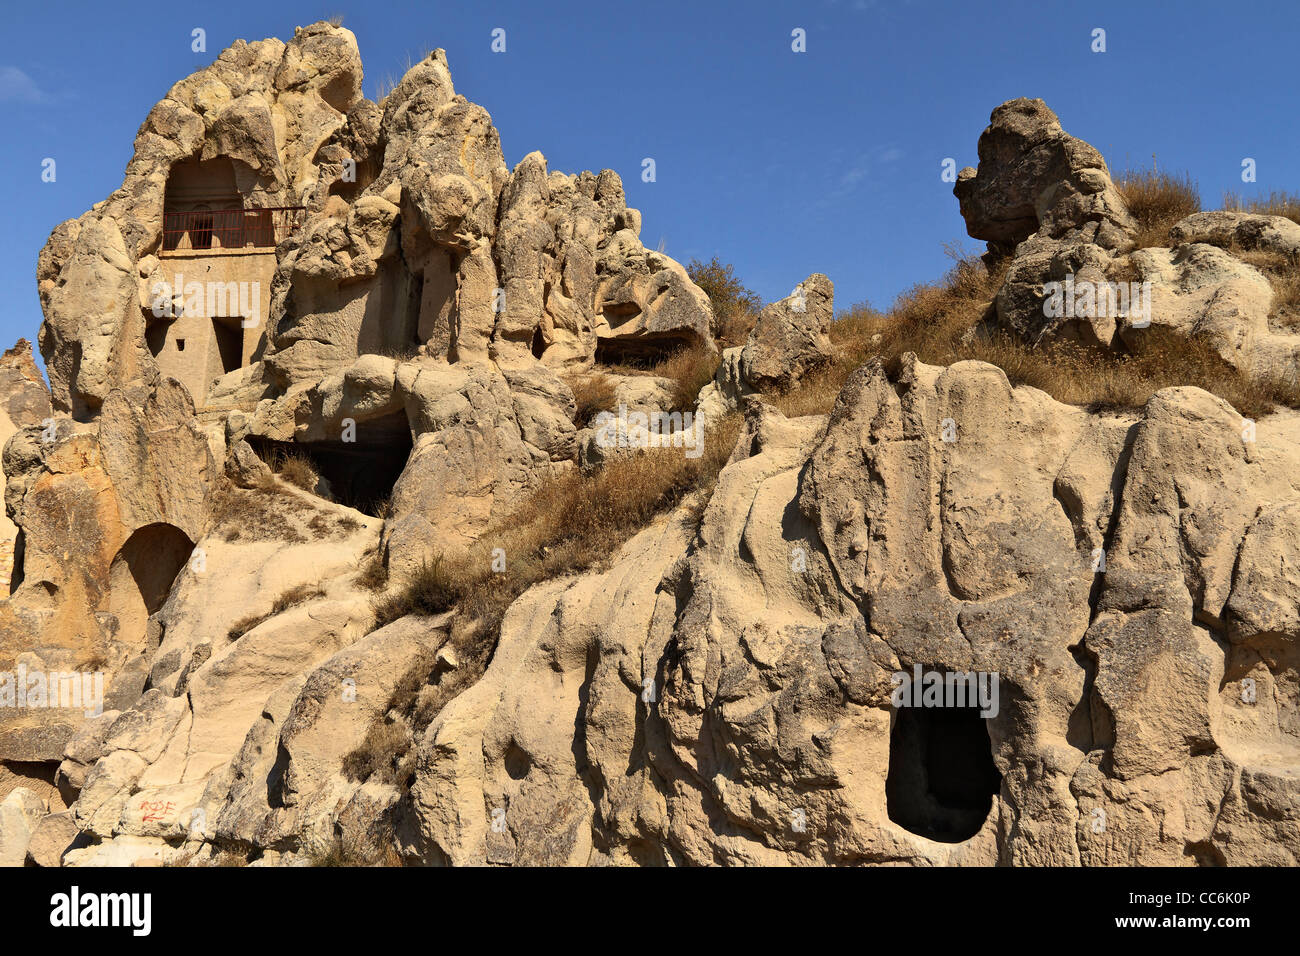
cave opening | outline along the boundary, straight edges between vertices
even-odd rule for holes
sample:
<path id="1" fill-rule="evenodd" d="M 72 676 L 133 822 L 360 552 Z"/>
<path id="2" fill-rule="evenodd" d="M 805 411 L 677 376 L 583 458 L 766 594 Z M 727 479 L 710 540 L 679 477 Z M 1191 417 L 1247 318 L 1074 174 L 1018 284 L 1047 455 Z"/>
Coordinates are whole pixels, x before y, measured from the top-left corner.
<path id="1" fill-rule="evenodd" d="M 653 335 L 613 337 L 598 337 L 596 343 L 595 361 L 597 365 L 613 367 L 624 367 L 647 370 L 652 369 L 679 351 L 692 348 L 700 344 L 699 339 L 692 335 L 666 333 Z"/>
<path id="2" fill-rule="evenodd" d="M 1001 776 L 994 763 L 986 722 L 978 707 L 898 707 L 891 732 L 888 775 L 886 785 L 888 818 L 912 832 L 931 840 L 948 843 L 965 842 L 981 830 L 991 809 L 993 796 L 1001 789 Z"/>
<path id="3" fill-rule="evenodd" d="M 399 412 L 393 416 L 357 423 L 355 441 L 329 440 L 289 442 L 250 437 L 249 441 L 255 452 L 275 470 L 279 461 L 288 456 L 302 455 L 308 458 L 320 476 L 328 483 L 330 496 L 334 501 L 372 516 L 379 516 L 409 458 L 413 445 L 405 414 Z"/>

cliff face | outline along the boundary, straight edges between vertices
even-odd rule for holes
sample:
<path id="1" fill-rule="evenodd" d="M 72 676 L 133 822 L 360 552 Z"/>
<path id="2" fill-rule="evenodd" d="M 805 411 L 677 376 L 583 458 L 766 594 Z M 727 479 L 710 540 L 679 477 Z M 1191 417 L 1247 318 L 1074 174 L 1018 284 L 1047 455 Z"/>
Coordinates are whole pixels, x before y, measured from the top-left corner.
<path id="1" fill-rule="evenodd" d="M 710 302 L 674 260 L 644 248 L 615 173 L 551 173 L 536 152 L 508 171 L 489 115 L 456 94 L 441 50 L 416 65 L 379 104 L 361 98 L 361 62 L 349 31 L 319 23 L 282 42 L 239 43 L 167 93 L 142 126 L 122 190 L 53 233 L 38 262 L 50 392 L 20 348 L 0 363 L 11 435 L 3 453 L 7 511 L 16 529 L 13 589 L 0 617 L 0 862 L 78 865 L 228 858 L 285 864 L 336 849 L 356 859 L 515 864 L 1294 864 L 1300 853 L 1300 414 L 1286 410 L 1249 422 L 1222 399 L 1192 386 L 1161 390 L 1139 410 L 1103 413 L 1060 403 L 983 362 L 868 361 L 849 376 L 829 414 L 786 418 L 769 402 L 832 361 L 833 284 L 817 274 L 761 313 L 744 347 L 727 350 L 697 405 L 704 443 L 728 442 L 716 484 L 666 508 L 586 571 L 541 580 L 510 602 L 498 627 L 471 600 L 389 614 L 374 587 L 395 591 L 446 553 L 472 545 L 504 562 L 545 562 L 547 553 L 490 552 L 533 492 L 635 455 L 601 441 L 577 408 L 573 376 L 603 370 L 634 410 L 666 406 L 664 379 L 626 371 L 684 349 L 715 355 Z M 1218 328 L 1224 363 L 1295 372 L 1291 332 L 1268 324 L 1271 291 L 1242 251 L 1290 249 L 1292 222 L 1204 213 L 1179 223 L 1174 248 L 1135 250 L 1133 221 L 1096 150 L 1067 135 L 1040 100 L 999 106 L 956 190 L 970 230 L 1011 266 L 982 329 L 1136 349 L 1149 326 L 1107 316 L 1044 324 L 1043 283 L 1135 267 L 1163 283 L 1153 319 L 1178 335 Z M 99 675 L 103 695 L 74 707 L 18 702 L 18 671 L 26 675 Z M 205 281 L 263 275 L 265 316 L 209 306 Z M 316 471 L 295 484 L 288 463 L 307 459 Z"/>

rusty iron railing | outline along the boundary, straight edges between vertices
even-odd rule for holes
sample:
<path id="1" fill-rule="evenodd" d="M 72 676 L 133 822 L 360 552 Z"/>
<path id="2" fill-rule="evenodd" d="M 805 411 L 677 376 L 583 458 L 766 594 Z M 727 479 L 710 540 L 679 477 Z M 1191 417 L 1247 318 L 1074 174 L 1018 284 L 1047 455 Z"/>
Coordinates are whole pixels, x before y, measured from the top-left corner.
<path id="1" fill-rule="evenodd" d="M 163 251 L 183 251 L 221 249 L 273 248 L 301 224 L 305 206 L 237 209 L 172 211 L 164 213 Z"/>

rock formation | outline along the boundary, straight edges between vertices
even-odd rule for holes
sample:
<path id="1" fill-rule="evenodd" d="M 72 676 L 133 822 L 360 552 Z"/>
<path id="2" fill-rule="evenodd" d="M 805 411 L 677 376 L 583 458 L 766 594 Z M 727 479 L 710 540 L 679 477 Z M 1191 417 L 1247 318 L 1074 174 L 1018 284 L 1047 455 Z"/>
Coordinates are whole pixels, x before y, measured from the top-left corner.
<path id="1" fill-rule="evenodd" d="M 695 409 L 713 443 L 742 419 L 715 488 L 690 492 L 588 571 L 541 580 L 510 602 L 477 671 L 457 630 L 468 609 L 383 615 L 371 578 L 426 575 L 443 554 L 490 543 L 532 489 L 602 460 L 577 414 L 571 375 L 656 361 L 683 347 L 713 355 L 710 302 L 677 262 L 643 247 L 616 173 L 553 173 L 538 152 L 508 170 L 488 113 L 455 93 L 442 50 L 415 65 L 379 104 L 362 98 L 360 56 L 348 30 L 316 23 L 288 41 L 240 42 L 168 93 L 142 125 L 122 190 L 53 233 L 38 262 L 48 393 L 23 342 L 1 360 L 6 508 L 14 529 L 14 580 L 0 622 L 0 863 L 46 865 L 309 861 L 334 845 L 378 848 L 391 860 L 438 864 L 766 864 L 1071 865 L 1295 863 L 1299 857 L 1300 415 L 1283 411 L 1249 424 L 1226 402 L 1194 387 L 1163 389 L 1138 411 L 1100 414 L 1060 403 L 983 363 L 868 362 L 850 375 L 829 414 L 786 419 L 768 400 L 832 360 L 833 284 L 818 273 L 763 310 L 745 345 L 726 351 Z M 1203 213 L 1178 225 L 1174 249 L 1132 250 L 1134 225 L 1096 150 L 1067 135 L 1040 100 L 1000 106 L 956 189 L 970 231 L 1013 262 L 993 312 L 1002 327 L 1040 337 L 1031 287 L 1067 268 L 1104 276 L 1120 256 L 1157 281 L 1160 321 L 1184 330 L 1220 319 L 1242 362 L 1296 362 L 1249 322 L 1254 278 L 1226 246 L 1296 252 L 1297 230 L 1264 217 Z M 898 704 L 900 674 L 977 677 L 993 695 L 938 709 Z M 671 381 L 613 374 L 617 402 L 666 412 Z M 405 758 L 397 775 L 357 763 L 379 733 Z M 20 670 L 55 688 L 55 701 L 6 699 Z M 58 676 L 98 675 L 74 708 L 59 698 Z M 196 274 L 223 286 L 217 309 L 177 277 Z M 1110 348 L 1137 332 L 1121 324 L 1087 332 Z M 403 706 L 430 709 L 429 721 L 389 720 Z M 264 282 L 261 314 L 239 284 Z M 304 457 L 315 471 L 295 481 L 287 463 Z"/>
<path id="2" fill-rule="evenodd" d="M 1151 336 L 1163 331 L 1179 341 L 1198 336 L 1208 342 L 1227 365 L 1260 378 L 1293 381 L 1300 358 L 1300 333 L 1269 321 L 1277 295 L 1265 275 L 1241 255 L 1242 251 L 1269 253 L 1294 265 L 1300 252 L 1300 226 L 1282 217 L 1229 212 L 1194 213 L 1170 229 L 1170 248 L 1135 249 L 1136 226 L 1098 151 L 1063 131 L 1055 114 L 1040 100 L 1017 99 L 997 107 L 979 141 L 979 169 L 963 168 L 954 187 L 970 236 L 988 241 L 987 261 L 1007 261 L 1006 278 L 994 304 L 996 325 L 1032 343 L 1062 337 L 1121 352 L 1142 352 Z M 1047 309 L 1049 283 L 1068 283 L 1088 290 L 1087 305 L 1064 315 Z M 1129 299 L 1130 287 L 1148 284 L 1145 310 Z M 1123 293 L 1121 302 L 1101 304 L 1101 296 Z"/>

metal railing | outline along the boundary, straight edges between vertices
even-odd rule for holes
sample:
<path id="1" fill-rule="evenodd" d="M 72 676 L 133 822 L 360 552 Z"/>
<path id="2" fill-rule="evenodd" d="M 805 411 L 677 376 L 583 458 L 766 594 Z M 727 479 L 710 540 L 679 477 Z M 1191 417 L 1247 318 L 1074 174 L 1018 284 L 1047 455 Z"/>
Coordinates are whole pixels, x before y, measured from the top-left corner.
<path id="1" fill-rule="evenodd" d="M 301 224 L 305 206 L 247 209 L 195 210 L 164 212 L 163 251 L 182 251 L 220 249 L 273 248 Z"/>

